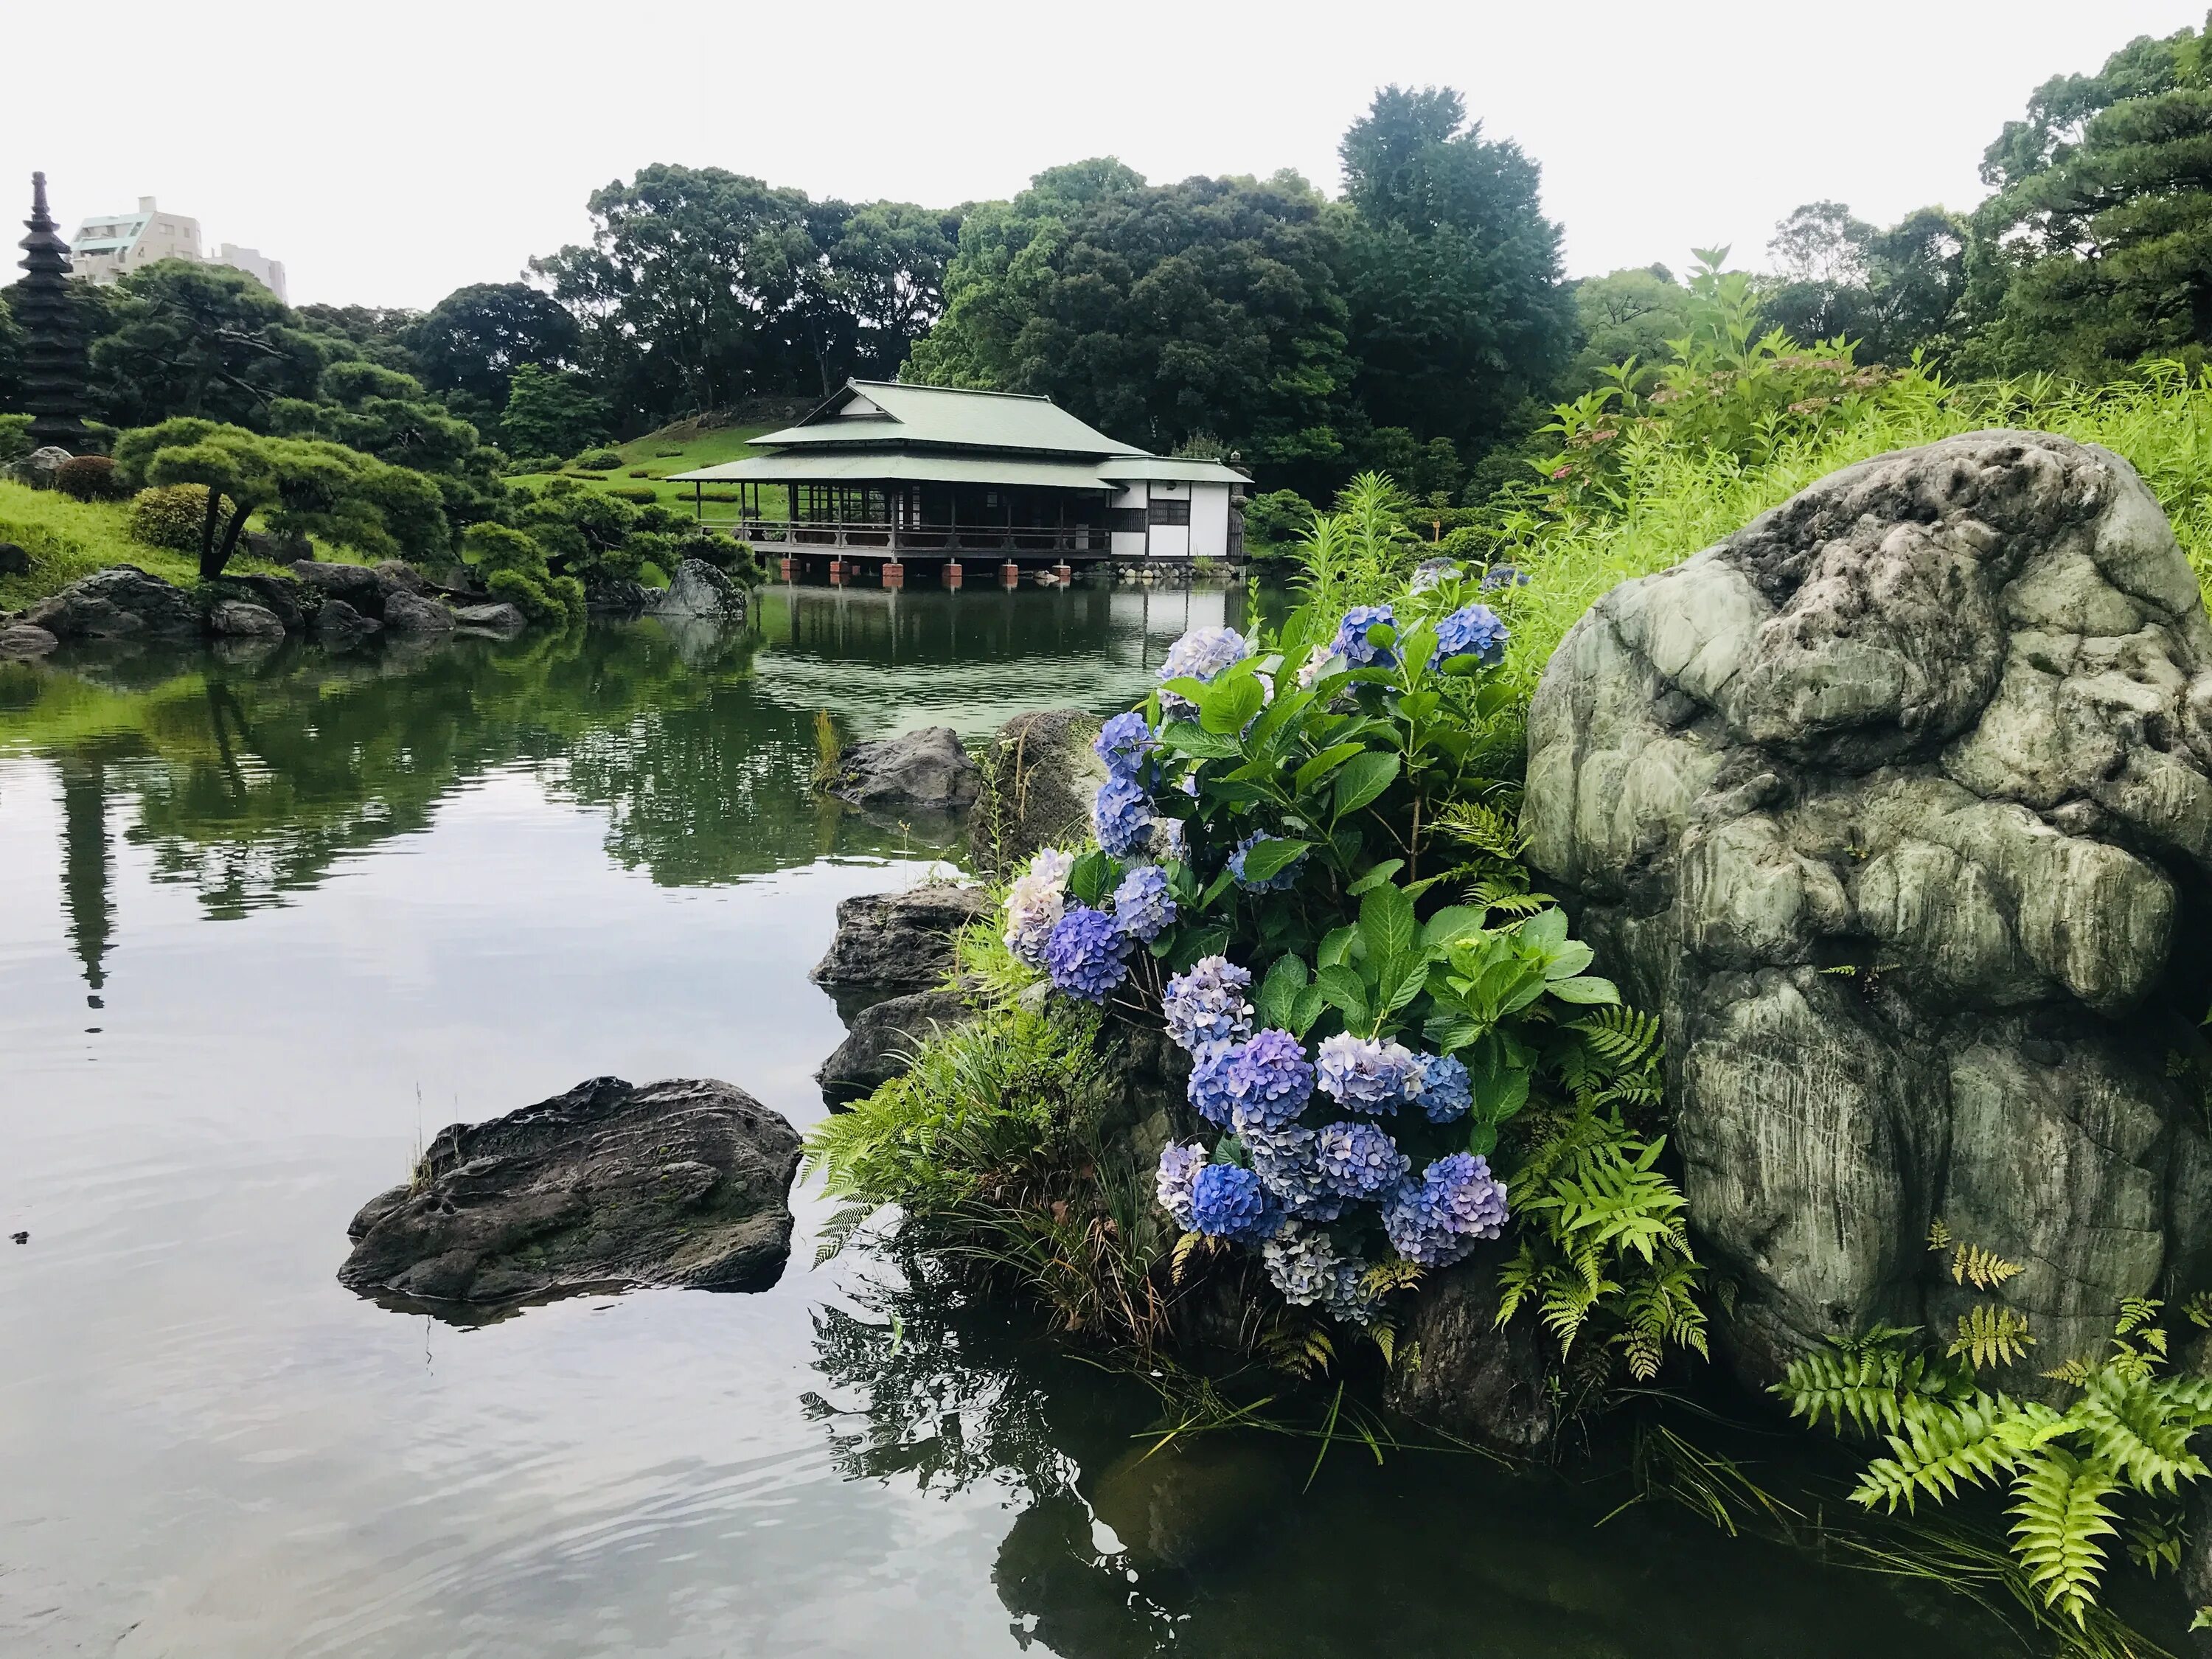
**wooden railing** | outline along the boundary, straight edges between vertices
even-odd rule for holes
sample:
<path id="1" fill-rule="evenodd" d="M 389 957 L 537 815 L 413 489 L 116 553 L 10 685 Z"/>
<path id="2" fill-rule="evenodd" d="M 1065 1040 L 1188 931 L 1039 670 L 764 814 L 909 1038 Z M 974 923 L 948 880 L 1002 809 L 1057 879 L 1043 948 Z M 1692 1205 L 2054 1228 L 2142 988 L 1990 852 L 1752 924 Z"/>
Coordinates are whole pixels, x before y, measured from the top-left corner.
<path id="1" fill-rule="evenodd" d="M 1015 554 L 1109 554 L 1112 551 L 1110 531 L 1103 526 L 1040 526 L 961 525 L 894 526 L 886 523 L 772 520 L 734 516 L 727 519 L 706 518 L 706 524 L 760 547 L 840 549 L 891 556 L 904 552 L 949 554 L 986 551 Z"/>

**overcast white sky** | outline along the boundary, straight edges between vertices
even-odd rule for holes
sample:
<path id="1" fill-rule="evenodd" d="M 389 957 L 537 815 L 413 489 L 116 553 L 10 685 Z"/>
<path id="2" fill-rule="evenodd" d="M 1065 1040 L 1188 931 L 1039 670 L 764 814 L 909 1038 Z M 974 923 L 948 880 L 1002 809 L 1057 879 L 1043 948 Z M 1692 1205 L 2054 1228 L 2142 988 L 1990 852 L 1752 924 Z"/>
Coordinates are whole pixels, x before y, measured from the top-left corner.
<path id="1" fill-rule="evenodd" d="M 27 3 L 9 18 L 0 87 L 0 211 L 19 218 L 33 168 L 45 169 L 64 227 L 149 194 L 200 221 L 204 238 L 255 246 L 287 264 L 293 301 L 428 306 L 461 283 L 516 276 L 530 256 L 585 237 L 586 192 L 651 161 L 719 166 L 822 195 L 945 204 L 1009 195 L 1046 165 L 1113 153 L 1155 179 L 1296 167 L 1334 191 L 1338 137 L 1385 82 L 1458 87 L 1490 135 L 1515 137 L 1542 164 L 1547 211 L 1564 222 L 1572 275 L 1662 259 L 1680 270 L 1692 246 L 1732 243 L 1741 263 L 1760 264 L 1773 222 L 1800 201 L 1833 197 L 1881 222 L 1929 201 L 1970 207 L 1981 149 L 2049 75 L 2093 69 L 2130 37 L 2202 23 L 2207 0 L 1913 0 L 1416 3 L 1414 0 L 1275 4 L 828 0 L 780 4 L 477 0 L 102 1 L 93 8 Z"/>

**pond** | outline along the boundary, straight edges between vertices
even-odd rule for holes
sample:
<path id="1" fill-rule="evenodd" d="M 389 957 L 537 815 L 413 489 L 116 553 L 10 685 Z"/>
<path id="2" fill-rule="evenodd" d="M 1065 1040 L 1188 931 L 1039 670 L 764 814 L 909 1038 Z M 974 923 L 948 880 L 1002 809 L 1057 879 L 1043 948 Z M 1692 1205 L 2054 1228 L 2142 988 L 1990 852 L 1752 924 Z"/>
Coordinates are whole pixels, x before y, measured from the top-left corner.
<path id="1" fill-rule="evenodd" d="M 587 1295 L 468 1325 L 388 1309 L 337 1285 L 348 1218 L 445 1122 L 495 1115 L 596 1074 L 726 1077 L 805 1127 L 823 1113 L 811 1073 L 843 1034 L 830 999 L 807 981 L 842 896 L 908 884 L 943 864 L 923 832 L 828 810 L 808 792 L 819 710 L 849 739 L 940 722 L 975 738 L 1024 708 L 1127 706 L 1186 626 L 1243 621 L 1244 595 L 1093 590 L 908 595 L 771 588 L 750 632 L 602 625 L 570 637 L 244 660 L 151 653 L 0 668 L 0 1652 L 196 1655 L 1849 1655 L 1984 1650 L 2002 1628 L 1938 1591 L 1832 1569 L 1656 1504 L 1596 1524 L 1627 1492 L 1577 1474 L 1515 1474 L 1464 1454 L 1331 1452 L 1278 1436 L 1210 1437 L 1145 1460 L 1153 1393 L 1018 1334 L 1002 1310 L 907 1306 L 886 1264 L 861 1254 L 811 1267 L 824 1206 L 803 1189 L 792 1266 L 765 1293 Z"/>

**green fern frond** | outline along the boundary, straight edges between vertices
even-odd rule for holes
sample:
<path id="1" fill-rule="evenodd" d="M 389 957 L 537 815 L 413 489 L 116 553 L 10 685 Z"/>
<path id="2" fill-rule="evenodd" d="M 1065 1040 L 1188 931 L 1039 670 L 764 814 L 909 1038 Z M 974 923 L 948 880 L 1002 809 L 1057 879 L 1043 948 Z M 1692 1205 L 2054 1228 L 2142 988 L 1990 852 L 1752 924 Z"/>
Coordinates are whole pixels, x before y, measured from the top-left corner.
<path id="1" fill-rule="evenodd" d="M 1977 1370 L 1992 1366 L 2014 1364 L 2025 1358 L 2028 1347 L 2036 1342 L 2026 1316 L 2006 1305 L 1981 1303 L 1958 1316 L 1955 1338 L 1946 1351 L 1948 1357 L 1965 1358 Z"/>
<path id="2" fill-rule="evenodd" d="M 1927 1247 L 1930 1252 L 1939 1254 L 1951 1249 L 1956 1241 L 1942 1218 L 1937 1217 L 1931 1219 L 1927 1238 Z"/>
<path id="3" fill-rule="evenodd" d="M 1994 1481 L 2015 1471 L 2025 1456 L 2064 1429 L 2064 1419 L 2050 1408 L 2033 1402 L 2018 1406 L 2004 1395 L 1978 1393 L 1963 1402 L 1933 1402 L 1911 1398 L 1905 1402 L 1899 1431 L 1886 1437 L 1893 1455 L 1871 1462 L 1852 1497 L 1867 1506 L 1913 1509 L 1919 1495 L 1952 1498 L 1960 1482 Z"/>
<path id="4" fill-rule="evenodd" d="M 1417 1263 L 1395 1258 L 1380 1262 L 1370 1267 L 1362 1275 L 1360 1283 L 1363 1294 L 1370 1299 L 1379 1299 L 1395 1293 L 1418 1287 L 1423 1277 L 1424 1269 Z"/>
<path id="5" fill-rule="evenodd" d="M 2116 1337 L 2127 1337 L 2154 1327 L 2163 1304 L 2158 1299 L 2139 1297 L 2130 1297 L 2122 1301 L 2113 1330 Z"/>
<path id="6" fill-rule="evenodd" d="M 2154 1578 L 2163 1571 L 2179 1571 L 2185 1540 L 2183 1513 L 2176 1507 L 2130 1521 L 2126 1528 L 2127 1554 Z"/>
<path id="7" fill-rule="evenodd" d="M 2188 1446 L 2190 1437 L 2199 1425 L 2197 1413 L 2154 1379 L 2106 1368 L 2092 1378 L 2083 1396 L 2068 1413 L 2067 1423 L 2086 1433 L 2098 1464 L 2122 1475 L 2139 1489 L 2175 1494 L 2179 1479 L 2197 1480 L 2212 1472 Z"/>
<path id="8" fill-rule="evenodd" d="M 2118 1528 L 2107 1501 L 2119 1488 L 2111 1474 L 2055 1444 L 2046 1444 L 2025 1462 L 2014 1484 L 2014 1550 L 2048 1605 L 2083 1625 L 2105 1564 L 2105 1550 L 2098 1540 L 2115 1535 Z"/>
<path id="9" fill-rule="evenodd" d="M 1950 1269 L 1954 1284 L 1972 1284 L 1978 1290 L 1993 1290 L 2026 1270 L 2021 1264 L 2010 1261 L 1982 1247 L 1962 1243 L 1954 1245 Z"/>
<path id="10" fill-rule="evenodd" d="M 2212 1328 L 2212 1292 L 2198 1291 L 2184 1302 L 2179 1311 L 2193 1323 L 2202 1328 Z"/>
<path id="11" fill-rule="evenodd" d="M 844 1204 L 823 1223 L 818 1235 L 814 1265 L 819 1268 L 837 1255 L 860 1228 L 880 1207 L 874 1203 L 863 1200 Z"/>

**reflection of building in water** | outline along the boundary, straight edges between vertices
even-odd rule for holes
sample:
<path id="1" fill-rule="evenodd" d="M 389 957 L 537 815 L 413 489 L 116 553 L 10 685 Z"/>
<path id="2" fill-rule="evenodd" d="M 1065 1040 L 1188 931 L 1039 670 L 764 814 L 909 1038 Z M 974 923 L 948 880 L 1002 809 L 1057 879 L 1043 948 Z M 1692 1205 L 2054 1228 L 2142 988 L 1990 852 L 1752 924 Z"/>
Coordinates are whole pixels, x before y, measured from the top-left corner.
<path id="1" fill-rule="evenodd" d="M 106 769 L 99 760 L 74 756 L 59 763 L 64 821 L 64 896 L 72 945 L 84 969 L 90 1006 L 98 1006 L 105 981 L 104 961 L 113 935 L 113 910 L 110 890 L 112 866 L 107 836 Z"/>

